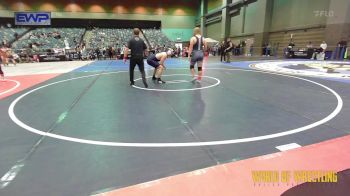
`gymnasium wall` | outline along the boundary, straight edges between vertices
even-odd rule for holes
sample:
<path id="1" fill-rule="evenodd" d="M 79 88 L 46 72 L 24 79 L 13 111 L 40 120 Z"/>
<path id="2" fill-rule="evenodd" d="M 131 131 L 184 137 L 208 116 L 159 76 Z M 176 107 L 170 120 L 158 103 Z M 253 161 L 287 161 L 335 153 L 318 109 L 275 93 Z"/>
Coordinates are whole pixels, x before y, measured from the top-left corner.
<path id="1" fill-rule="evenodd" d="M 258 1 L 251 3 L 244 7 L 241 7 L 240 11 L 231 17 L 230 36 L 232 39 L 244 39 L 253 37 L 257 46 L 259 46 L 263 43 L 269 41 L 275 43 L 279 43 L 284 46 L 290 39 L 290 34 L 296 35 L 295 39 L 299 41 L 299 46 L 305 46 L 308 41 L 313 41 L 314 43 L 318 43 L 326 38 L 325 27 L 328 24 L 329 16 L 320 14 L 321 13 L 333 14 L 329 2 L 337 0 L 258 0 Z M 305 29 L 308 31 L 303 31 Z"/>
<path id="2" fill-rule="evenodd" d="M 206 32 L 205 36 L 217 40 L 221 40 L 221 33 L 222 29 L 221 25 L 221 21 L 213 23 L 207 25 L 206 28 Z M 214 12 L 223 6 L 223 0 L 208 0 L 208 4 L 207 9 L 208 7 L 208 13 L 210 13 Z"/>
<path id="3" fill-rule="evenodd" d="M 321 16 L 317 15 L 318 11 L 324 11 L 328 10 L 329 4 L 329 0 L 274 0 L 272 10 L 270 27 L 266 28 L 269 32 L 301 28 L 305 28 L 325 25 L 327 20 L 326 16 Z M 231 27 L 230 34 L 232 37 L 255 33 L 262 32 L 262 25 L 259 18 L 265 17 L 260 15 L 262 12 L 260 4 L 264 1 L 257 1 L 247 6 L 244 12 L 244 8 L 241 9 L 239 15 L 233 16 L 231 19 Z"/>
<path id="4" fill-rule="evenodd" d="M 223 0 L 208 0 L 208 12 L 211 13 L 209 12 L 218 8 L 222 7 L 223 3 Z"/>
<path id="5" fill-rule="evenodd" d="M 258 20 L 263 16 L 260 16 L 260 10 L 261 6 L 259 1 L 252 3 L 245 7 L 242 7 L 239 13 L 231 18 L 231 23 L 230 36 L 233 37 L 248 35 L 255 34 L 253 33 L 259 32 L 259 29 L 261 25 Z"/>
<path id="6" fill-rule="evenodd" d="M 237 14 L 231 17 L 230 22 L 230 37 L 239 37 L 250 36 L 255 33 L 260 31 L 259 28 L 261 28 L 262 24 L 257 23 L 258 19 L 262 18 L 261 17 L 260 15 L 261 1 L 257 1 L 257 2 L 252 3 L 245 7 L 246 8 L 241 8 L 240 12 Z M 221 32 L 221 27 L 220 29 L 220 34 Z"/>
<path id="7" fill-rule="evenodd" d="M 342 39 L 347 40 L 349 44 L 350 42 L 350 1 L 348 0 L 330 0 L 330 6 L 329 10 L 333 12 L 333 14 L 331 17 L 327 17 L 326 38 L 327 43 L 331 45 L 335 45 L 339 42 L 338 41 Z"/>
<path id="8" fill-rule="evenodd" d="M 221 40 L 220 35 L 221 37 L 221 22 L 217 22 L 215 23 L 209 24 L 207 27 L 207 33 L 206 37 L 209 37 L 215 40 Z"/>
<path id="9" fill-rule="evenodd" d="M 245 22 L 244 27 L 243 34 L 252 34 L 258 32 L 258 28 L 260 28 L 260 24 L 257 24 L 257 18 L 261 17 L 259 12 L 259 8 L 260 8 L 259 2 L 255 2 L 255 3 L 250 4 L 246 7 Z"/>
<path id="10" fill-rule="evenodd" d="M 230 36 L 238 36 L 242 34 L 243 20 L 243 13 L 241 9 L 240 13 L 242 13 L 231 18 L 230 32 Z"/>
<path id="11" fill-rule="evenodd" d="M 78 12 L 101 13 L 131 14 L 139 14 L 162 15 L 195 15 L 196 9 L 199 5 L 198 1 L 184 0 L 179 0 L 175 1 L 171 0 L 154 0 L 150 1 L 124 0 L 102 0 L 98 1 L 92 0 L 35 0 L 37 1 L 29 0 L 2 0 L 0 3 L 0 9 L 4 10 L 21 11 L 38 11 L 42 10 L 54 12 Z"/>
<path id="12" fill-rule="evenodd" d="M 329 6 L 330 0 L 291 0 L 293 1 L 287 0 L 274 0 L 271 25 L 270 31 L 274 31 L 295 28 L 301 28 L 319 25 L 325 25 L 327 20 L 327 16 L 321 16 L 319 11 L 329 11 Z"/>
<path id="13" fill-rule="evenodd" d="M 171 39 L 174 40 L 179 37 L 184 40 L 188 40 L 192 34 L 192 30 L 195 25 L 195 19 L 198 12 L 199 1 L 183 0 L 154 0 L 150 1 L 124 0 L 102 0 L 98 1 L 92 0 L 20 0 L 0 0 L 0 17 L 13 17 L 13 11 L 47 11 L 51 12 L 53 18 L 73 18 L 96 19 L 110 19 L 133 20 L 147 20 L 162 21 L 162 29 L 167 36 Z"/>

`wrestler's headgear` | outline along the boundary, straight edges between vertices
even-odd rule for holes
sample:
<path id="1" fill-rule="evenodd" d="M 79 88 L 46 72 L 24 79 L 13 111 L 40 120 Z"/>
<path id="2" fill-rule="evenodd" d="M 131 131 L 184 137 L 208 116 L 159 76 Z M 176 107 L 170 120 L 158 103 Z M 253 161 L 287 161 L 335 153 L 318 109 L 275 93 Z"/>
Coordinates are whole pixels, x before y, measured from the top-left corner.
<path id="1" fill-rule="evenodd" d="M 168 56 L 171 56 L 173 53 L 173 49 L 169 48 L 166 53 L 167 53 Z"/>

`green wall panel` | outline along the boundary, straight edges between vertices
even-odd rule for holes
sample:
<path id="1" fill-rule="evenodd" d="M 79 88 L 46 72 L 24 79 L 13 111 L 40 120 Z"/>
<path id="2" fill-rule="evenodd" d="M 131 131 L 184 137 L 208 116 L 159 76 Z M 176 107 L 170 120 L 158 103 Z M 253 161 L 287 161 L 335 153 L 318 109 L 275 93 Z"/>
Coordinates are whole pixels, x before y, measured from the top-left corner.
<path id="1" fill-rule="evenodd" d="M 258 2 L 257 3 L 253 3 L 248 5 L 246 8 L 245 22 L 244 29 L 244 33 L 247 34 L 258 32 L 258 29 L 257 29 L 259 25 L 256 24 L 259 17 L 259 13 L 258 11 L 259 7 Z"/>
<path id="2" fill-rule="evenodd" d="M 231 18 L 231 23 L 230 36 L 237 36 L 242 34 L 243 17 L 243 12 L 241 9 L 240 15 L 235 16 Z"/>
<path id="3" fill-rule="evenodd" d="M 162 32 L 170 39 L 173 41 L 176 41 L 178 37 L 179 39 L 180 37 L 181 41 L 189 41 L 193 34 L 193 28 L 185 28 L 187 29 L 179 28 L 162 28 Z"/>
<path id="4" fill-rule="evenodd" d="M 327 17 L 317 15 L 317 11 L 324 11 L 328 10 L 329 4 L 329 0 L 275 0 L 274 3 L 272 16 L 271 27 L 271 31 L 284 29 L 289 28 L 295 28 L 322 24 L 326 24 Z"/>
<path id="5" fill-rule="evenodd" d="M 207 28 L 207 37 L 209 37 L 216 40 L 220 40 L 221 32 L 221 22 L 216 22 L 218 23 L 213 23 L 208 25 Z"/>
<path id="6" fill-rule="evenodd" d="M 222 6 L 223 4 L 223 0 L 208 0 L 208 12 L 211 12 L 209 11 L 214 10 Z"/>

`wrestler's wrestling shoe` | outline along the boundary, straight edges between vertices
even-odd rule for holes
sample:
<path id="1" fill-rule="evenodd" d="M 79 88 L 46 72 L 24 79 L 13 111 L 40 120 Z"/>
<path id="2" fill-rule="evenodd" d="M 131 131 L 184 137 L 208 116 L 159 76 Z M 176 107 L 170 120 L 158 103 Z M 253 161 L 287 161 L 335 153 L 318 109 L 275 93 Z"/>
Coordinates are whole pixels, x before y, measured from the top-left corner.
<path id="1" fill-rule="evenodd" d="M 158 78 L 157 81 L 159 84 L 163 84 L 167 82 L 164 81 L 160 78 Z"/>
<path id="2" fill-rule="evenodd" d="M 197 80 L 196 76 L 195 78 L 194 76 L 190 81 L 190 82 L 195 83 Z"/>

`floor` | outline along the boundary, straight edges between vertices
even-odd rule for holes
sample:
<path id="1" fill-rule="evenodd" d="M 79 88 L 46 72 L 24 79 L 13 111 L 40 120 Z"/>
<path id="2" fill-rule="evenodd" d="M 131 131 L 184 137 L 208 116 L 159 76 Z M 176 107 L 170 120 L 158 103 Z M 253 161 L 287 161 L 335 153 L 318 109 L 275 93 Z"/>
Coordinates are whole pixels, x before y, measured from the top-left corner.
<path id="1" fill-rule="evenodd" d="M 349 78 L 340 77 L 286 73 L 262 68 L 259 63 L 273 62 L 270 60 L 239 61 L 230 63 L 223 63 L 213 56 L 205 60 L 204 77 L 201 82 L 192 83 L 186 59 L 167 59 L 163 78 L 167 84 L 155 84 L 148 78 L 149 88 L 145 89 L 139 78 L 133 87 L 128 84 L 128 66 L 121 61 L 111 60 L 88 62 L 68 62 L 36 64 L 20 64 L 16 67 L 5 67 L 6 81 L 0 82 L 0 160 L 0 195 L 14 196 L 25 195 L 47 196 L 64 195 L 125 195 L 124 189 L 131 190 L 130 195 L 158 195 L 153 192 L 148 193 L 136 192 L 135 185 L 160 179 L 168 179 L 171 175 L 178 179 L 177 185 L 186 178 L 188 172 L 202 171 L 206 168 L 222 167 L 228 164 L 231 168 L 242 167 L 240 178 L 241 184 L 250 185 L 243 177 L 249 178 L 251 165 L 257 159 L 271 155 L 273 157 L 289 157 L 288 153 L 301 152 L 291 160 L 276 160 L 276 162 L 295 169 L 295 165 L 320 152 L 325 142 L 333 141 L 334 147 L 330 150 L 324 149 L 319 162 L 310 165 L 326 166 L 322 168 L 339 172 L 350 168 L 350 160 L 346 159 L 342 164 L 328 165 L 324 158 L 328 156 L 335 160 L 346 157 L 346 150 L 335 153 L 335 149 L 344 147 L 349 138 L 350 95 Z M 284 151 L 283 145 L 292 144 L 298 148 Z M 191 195 L 203 195 L 204 188 L 196 188 L 197 192 Z M 278 194 L 292 188 L 288 186 L 274 190 L 279 190 Z M 153 69 L 147 65 L 147 78 L 151 76 Z M 232 195 L 233 191 L 227 190 L 220 195 Z M 254 195 L 254 192 L 243 191 L 241 195 Z M 344 146 L 337 146 L 340 137 L 343 142 Z M 311 148 L 315 151 L 310 154 L 304 153 Z M 207 183 L 200 186 L 212 187 Z M 289 62 L 279 60 L 283 65 Z M 175 190 L 189 190 L 183 187 Z M 312 168 L 304 165 L 304 170 Z M 135 77 L 139 77 L 137 68 Z M 230 179 L 238 177 L 234 174 Z M 169 191 L 175 195 L 176 191 Z"/>

